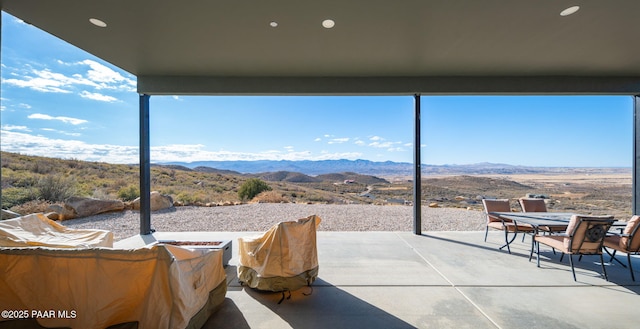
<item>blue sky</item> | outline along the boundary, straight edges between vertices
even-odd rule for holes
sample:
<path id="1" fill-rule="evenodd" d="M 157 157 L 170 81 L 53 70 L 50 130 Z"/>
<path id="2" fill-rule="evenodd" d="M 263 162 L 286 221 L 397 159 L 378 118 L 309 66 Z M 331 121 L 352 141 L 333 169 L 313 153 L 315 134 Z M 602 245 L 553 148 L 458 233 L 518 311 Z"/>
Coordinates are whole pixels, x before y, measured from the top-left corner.
<path id="1" fill-rule="evenodd" d="M 413 98 L 409 96 L 298 96 L 294 97 L 234 96 L 217 97 L 209 96 L 152 96 L 150 118 L 151 162 L 214 160 L 313 160 L 340 159 L 413 162 Z M 3 12 L 2 44 L 1 147 L 3 151 L 35 155 L 115 163 L 138 163 L 138 97 L 135 77 L 85 52 L 18 20 Z M 632 137 L 633 99 L 628 96 L 426 96 L 422 100 L 422 162 L 429 164 L 466 164 L 486 162 L 536 166 L 630 167 L 632 163 Z"/>

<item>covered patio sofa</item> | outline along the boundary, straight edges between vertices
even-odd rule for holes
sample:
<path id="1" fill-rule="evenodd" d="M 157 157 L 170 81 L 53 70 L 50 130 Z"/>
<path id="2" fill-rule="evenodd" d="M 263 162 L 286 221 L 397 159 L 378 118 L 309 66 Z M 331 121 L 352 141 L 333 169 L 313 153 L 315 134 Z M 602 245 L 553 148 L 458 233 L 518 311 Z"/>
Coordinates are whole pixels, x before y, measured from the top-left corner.
<path id="1" fill-rule="evenodd" d="M 72 230 L 48 219 L 39 213 L 0 222 L 0 309 L 11 311 L 0 318 L 0 328 L 6 327 L 89 328 L 200 328 L 224 300 L 226 293 L 226 274 L 223 267 L 221 250 L 196 250 L 161 244 L 134 249 L 114 249 L 112 232 L 96 230 Z"/>

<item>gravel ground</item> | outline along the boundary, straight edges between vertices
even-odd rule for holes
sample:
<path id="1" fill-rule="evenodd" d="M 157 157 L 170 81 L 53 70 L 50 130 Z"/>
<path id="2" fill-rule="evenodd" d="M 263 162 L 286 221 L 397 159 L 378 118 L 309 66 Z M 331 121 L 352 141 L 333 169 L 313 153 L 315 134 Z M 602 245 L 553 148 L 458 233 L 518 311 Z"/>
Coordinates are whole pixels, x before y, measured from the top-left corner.
<path id="1" fill-rule="evenodd" d="M 407 206 L 300 204 L 275 204 L 263 203 L 232 206 L 210 207 L 179 207 L 153 212 L 151 216 L 151 226 L 157 231 L 172 232 L 187 231 L 249 231 L 258 232 L 265 231 L 278 222 L 294 220 L 312 215 L 318 215 L 322 220 L 318 228 L 319 231 L 413 231 L 413 207 Z M 434 208 L 422 207 L 422 231 L 477 231 L 484 230 L 485 220 L 479 211 L 451 208 Z M 105 229 L 113 232 L 117 241 L 139 233 L 140 221 L 139 211 L 123 211 L 64 221 L 63 225 L 73 228 Z"/>

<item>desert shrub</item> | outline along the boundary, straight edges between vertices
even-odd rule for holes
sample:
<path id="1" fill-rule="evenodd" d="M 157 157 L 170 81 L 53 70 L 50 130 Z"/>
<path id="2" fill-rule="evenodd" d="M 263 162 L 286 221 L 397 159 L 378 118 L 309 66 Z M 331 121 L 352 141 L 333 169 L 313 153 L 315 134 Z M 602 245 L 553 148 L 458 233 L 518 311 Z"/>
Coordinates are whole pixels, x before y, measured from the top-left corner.
<path id="1" fill-rule="evenodd" d="M 72 158 L 66 162 L 69 168 L 74 169 L 78 169 L 82 168 L 84 162 L 75 158 Z"/>
<path id="2" fill-rule="evenodd" d="M 93 198 L 103 200 L 108 200 L 112 199 L 112 196 L 105 189 L 101 188 L 95 188 L 91 196 Z"/>
<path id="3" fill-rule="evenodd" d="M 176 194 L 176 190 L 173 188 L 164 188 L 159 190 L 159 192 L 162 194 L 168 195 L 172 195 Z"/>
<path id="4" fill-rule="evenodd" d="M 238 197 L 242 200 L 250 200 L 262 192 L 271 190 L 271 187 L 265 182 L 257 178 L 250 178 L 241 185 L 238 191 Z"/>
<path id="5" fill-rule="evenodd" d="M 10 210 L 19 214 L 24 215 L 36 213 L 44 213 L 49 211 L 49 207 L 54 203 L 44 200 L 32 200 L 25 203 L 11 207 Z"/>
<path id="6" fill-rule="evenodd" d="M 128 185 L 130 186 L 120 188 L 117 193 L 118 197 L 119 198 L 124 201 L 130 201 L 134 200 L 140 196 L 140 194 L 139 187 L 134 185 Z"/>
<path id="7" fill-rule="evenodd" d="M 39 198 L 50 201 L 55 202 L 63 201 L 76 193 L 76 183 L 75 179 L 57 175 L 48 175 L 41 178 L 36 185 Z"/>
<path id="8" fill-rule="evenodd" d="M 122 178 L 118 178 L 112 183 L 112 187 L 115 189 L 119 190 L 121 189 L 129 186 L 129 180 Z M 124 177 L 124 174 L 123 175 Z"/>
<path id="9" fill-rule="evenodd" d="M 22 188 L 4 188 L 2 191 L 2 197 L 1 201 L 3 209 L 9 209 L 17 205 L 36 199 L 37 197 L 32 189 Z"/>
<path id="10" fill-rule="evenodd" d="M 42 158 L 37 160 L 32 163 L 31 171 L 35 173 L 44 175 L 55 174 L 56 168 L 60 162 L 56 162 L 56 160 L 48 158 Z"/>
<path id="11" fill-rule="evenodd" d="M 313 194 L 315 195 L 310 195 L 306 198 L 311 202 L 318 203 L 331 203 L 332 199 L 329 197 L 327 197 L 320 195 Z"/>
<path id="12" fill-rule="evenodd" d="M 3 186 L 10 185 L 14 187 L 25 187 L 29 188 L 35 186 L 38 180 L 35 175 L 23 172 L 7 172 L 9 173 L 2 172 L 2 180 Z"/>
<path id="13" fill-rule="evenodd" d="M 201 202 L 203 200 L 201 200 L 195 195 L 191 193 L 185 192 L 181 192 L 176 195 L 176 200 L 183 203 L 185 205 L 191 205 L 197 202 Z"/>
<path id="14" fill-rule="evenodd" d="M 252 199 L 255 201 L 261 203 L 287 203 L 290 201 L 280 193 L 276 191 L 264 191 L 259 194 Z"/>

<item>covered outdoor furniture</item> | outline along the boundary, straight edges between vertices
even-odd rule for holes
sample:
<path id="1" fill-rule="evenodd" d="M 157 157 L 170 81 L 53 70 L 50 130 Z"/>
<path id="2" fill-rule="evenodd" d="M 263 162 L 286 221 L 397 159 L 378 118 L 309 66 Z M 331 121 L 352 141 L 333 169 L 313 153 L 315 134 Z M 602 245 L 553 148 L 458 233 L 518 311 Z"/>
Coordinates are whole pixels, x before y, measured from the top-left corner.
<path id="1" fill-rule="evenodd" d="M 160 244 L 134 249 L 117 249 L 102 247 L 77 245 L 78 233 L 61 226 L 55 232 L 66 231 L 71 235 L 67 238 L 57 233 L 48 242 L 56 241 L 56 247 L 37 245 L 32 241 L 23 241 L 27 246 L 0 245 L 0 310 L 27 310 L 29 319 L 23 319 L 26 314 L 16 313 L 0 318 L 0 328 L 43 326 L 49 328 L 105 328 L 113 326 L 120 328 L 200 328 L 225 298 L 227 286 L 221 250 L 195 250 Z M 10 224 L 13 232 L 22 230 L 27 232 L 35 222 L 32 216 L 25 216 Z M 43 244 L 42 235 L 32 232 L 38 239 L 37 244 Z M 80 236 L 91 237 L 90 230 L 84 230 Z M 5 234 L 1 241 L 15 244 L 15 240 L 7 240 Z M 6 222 L 0 222 L 6 231 Z M 24 227 L 18 224 L 25 219 Z M 66 245 L 65 240 L 72 242 Z"/>
<path id="2" fill-rule="evenodd" d="M 113 233 L 105 230 L 85 229 L 71 229 L 47 218 L 41 213 L 36 213 L 12 219 L 0 221 L 0 247 L 34 247 L 38 246 L 56 248 L 80 248 L 103 247 L 113 247 Z"/>
<path id="3" fill-rule="evenodd" d="M 627 223 L 623 230 L 622 234 L 618 234 L 606 236 L 604 240 L 604 246 L 606 251 L 608 252 L 607 248 L 613 249 L 613 253 L 611 253 L 611 260 L 615 260 L 623 266 L 626 266 L 617 259 L 615 257 L 617 251 L 623 252 L 627 254 L 627 262 L 632 280 L 635 281 L 635 279 L 631 259 L 631 254 L 636 254 L 640 252 L 640 233 L 638 233 L 640 226 L 640 216 L 634 215 Z"/>
<path id="4" fill-rule="evenodd" d="M 316 230 L 321 220 L 319 216 L 314 215 L 295 221 L 280 222 L 260 236 L 238 238 L 239 250 L 238 281 L 252 288 L 265 291 L 282 292 L 289 291 L 296 290 L 304 286 L 311 285 L 317 277 L 319 268 L 317 256 L 316 235 Z"/>
<path id="5" fill-rule="evenodd" d="M 546 245 L 562 252 L 560 260 L 561 262 L 565 254 L 568 254 L 574 280 L 576 282 L 576 276 L 573 261 L 573 255 L 599 255 L 604 279 L 608 280 L 602 254 L 602 246 L 607 233 L 614 221 L 613 216 L 589 216 L 573 215 L 570 220 L 565 233 L 552 235 L 535 235 L 531 251 L 530 258 L 532 257 L 535 245 L 537 260 L 537 266 L 540 267 L 540 244 Z"/>
<path id="6" fill-rule="evenodd" d="M 501 249 L 507 247 L 508 252 L 511 253 L 509 245 L 515 238 L 519 232 L 526 233 L 531 233 L 535 230 L 529 224 L 517 224 L 510 220 L 499 217 L 491 214 L 493 212 L 511 212 L 510 203 L 508 199 L 483 199 L 484 213 L 487 220 L 484 240 L 486 243 L 489 228 L 504 231 L 505 244 L 498 249 Z M 510 240 L 509 238 L 509 233 L 514 233 Z"/>

